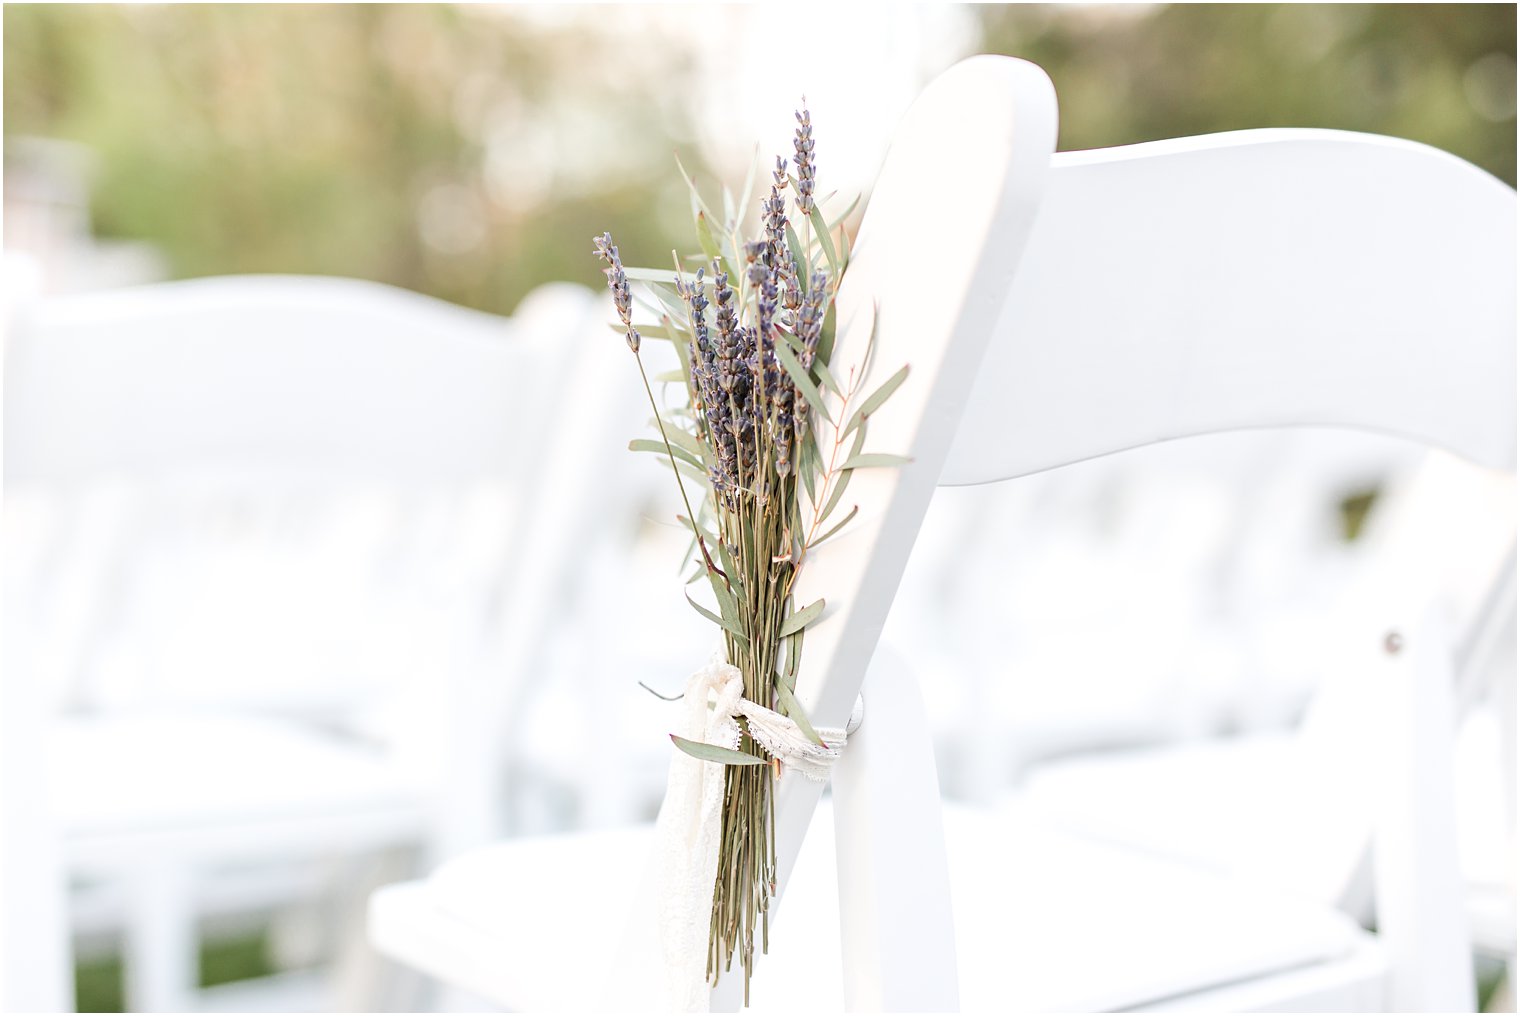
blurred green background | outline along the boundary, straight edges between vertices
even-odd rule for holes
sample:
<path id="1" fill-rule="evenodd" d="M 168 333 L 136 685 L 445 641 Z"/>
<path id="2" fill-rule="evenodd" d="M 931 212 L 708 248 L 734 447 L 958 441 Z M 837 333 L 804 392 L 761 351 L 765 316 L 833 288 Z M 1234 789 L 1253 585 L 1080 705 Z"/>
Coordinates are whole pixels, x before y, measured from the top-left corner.
<path id="1" fill-rule="evenodd" d="M 690 20 L 711 19 L 707 36 L 606 29 L 593 17 L 547 16 L 542 9 L 423 6 L 10 6 L 4 8 L 4 123 L 8 169 L 15 174 L 22 136 L 64 139 L 88 146 L 90 224 L 100 238 L 149 242 L 169 277 L 264 271 L 337 274 L 376 279 L 488 310 L 507 313 L 534 284 L 559 278 L 598 282 L 588 237 L 610 227 L 632 263 L 664 263 L 672 246 L 691 246 L 672 150 L 701 172 L 700 77 L 692 46 L 731 46 L 717 13 L 687 7 Z M 1228 129 L 1289 125 L 1344 128 L 1414 138 L 1455 152 L 1514 184 L 1516 7 L 1497 5 L 1025 5 L 966 9 L 957 42 L 914 69 L 924 79 L 958 56 L 981 51 L 1026 56 L 1049 70 L 1061 101 L 1061 148 L 1086 148 Z M 786 44 L 792 13 L 776 12 L 775 41 Z M 787 94 L 807 83 L 777 81 Z"/>

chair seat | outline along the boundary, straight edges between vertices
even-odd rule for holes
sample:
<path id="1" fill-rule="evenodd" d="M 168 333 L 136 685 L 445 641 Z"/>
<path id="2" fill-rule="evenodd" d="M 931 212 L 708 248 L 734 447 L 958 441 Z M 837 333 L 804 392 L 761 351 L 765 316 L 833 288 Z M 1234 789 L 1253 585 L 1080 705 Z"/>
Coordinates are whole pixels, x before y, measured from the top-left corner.
<path id="1" fill-rule="evenodd" d="M 946 808 L 946 827 L 954 893 L 963 1007 L 968 1010 L 1111 1010 L 1129 1008 L 1260 976 L 1337 961 L 1366 948 L 1366 936 L 1340 913 L 1261 892 L 1237 881 L 1043 827 L 1026 808 L 1015 806 L 995 813 Z M 426 881 L 387 887 L 371 900 L 371 936 L 381 951 L 507 1007 L 530 1009 L 574 1009 L 606 1004 L 637 1008 L 644 999 L 598 997 L 608 960 L 624 932 L 622 916 L 633 904 L 653 830 L 648 827 L 501 843 L 448 862 Z M 755 1009 L 843 1010 L 831 809 L 826 801 L 816 815 L 754 982 L 752 1000 Z"/>
<path id="2" fill-rule="evenodd" d="M 1297 735 L 1279 731 L 1052 762 L 1033 770 L 1026 785 L 1026 796 L 1058 823 L 1083 833 L 1117 841 L 1220 870 L 1285 881 L 1294 876 L 1281 863 L 1283 842 L 1294 835 L 1301 799 L 1292 778 L 1307 765 Z M 1501 734 L 1493 710 L 1483 709 L 1469 715 L 1457 738 L 1455 762 L 1462 870 L 1469 881 L 1481 885 L 1507 882 L 1510 860 L 1503 811 Z"/>
<path id="3" fill-rule="evenodd" d="M 115 868 L 158 850 L 173 849 L 177 856 L 200 853 L 233 859 L 245 852 L 259 856 L 270 848 L 311 844 L 336 851 L 418 832 L 425 816 L 421 782 L 375 746 L 288 720 L 207 710 L 123 710 L 118 712 L 66 717 L 52 729 L 54 799 L 71 861 L 82 870 Z"/>

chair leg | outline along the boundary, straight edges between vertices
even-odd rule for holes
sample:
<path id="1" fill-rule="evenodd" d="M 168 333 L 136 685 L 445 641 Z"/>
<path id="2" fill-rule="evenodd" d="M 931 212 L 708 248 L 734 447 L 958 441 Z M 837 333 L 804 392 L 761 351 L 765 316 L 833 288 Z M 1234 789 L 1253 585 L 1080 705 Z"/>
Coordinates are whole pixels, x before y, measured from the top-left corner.
<path id="1" fill-rule="evenodd" d="M 168 862 L 154 865 L 131 876 L 124 953 L 125 994 L 129 1009 L 140 1012 L 181 1012 L 194 1008 L 193 996 L 198 982 L 198 943 L 189 873 L 181 866 Z"/>
<path id="2" fill-rule="evenodd" d="M 1374 850 L 1378 929 L 1391 961 L 1390 1001 L 1393 1010 L 1470 1012 L 1476 1009 L 1471 942 L 1464 905 L 1456 833 L 1453 677 L 1449 642 L 1439 615 L 1430 610 L 1402 636 L 1390 635 L 1381 678 L 1386 682 L 1383 761 L 1388 770 L 1381 799 Z"/>
<path id="3" fill-rule="evenodd" d="M 864 683 L 865 713 L 833 773 L 840 915 L 846 1004 L 850 1011 L 954 1011 L 958 1009 L 958 975 L 949 872 L 931 735 L 917 683 L 901 662 L 879 649 Z"/>

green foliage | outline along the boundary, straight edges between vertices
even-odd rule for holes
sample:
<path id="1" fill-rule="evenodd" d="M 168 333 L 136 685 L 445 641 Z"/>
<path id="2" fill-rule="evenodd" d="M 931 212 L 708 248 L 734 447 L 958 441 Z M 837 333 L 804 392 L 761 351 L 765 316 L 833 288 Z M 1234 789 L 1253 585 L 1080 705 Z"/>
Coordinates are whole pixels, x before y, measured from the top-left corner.
<path id="1" fill-rule="evenodd" d="M 1405 5 L 1401 4 L 1192 4 L 1126 8 L 1106 4 L 1082 10 L 1034 4 L 978 7 L 984 51 L 1024 57 L 1044 67 L 1053 79 L 1061 107 L 1059 148 L 1077 150 L 1244 128 L 1292 126 L 1330 128 L 1387 134 L 1422 141 L 1464 157 L 1513 185 L 1516 179 L 1515 67 L 1516 7 L 1512 4 Z"/>
<path id="2" fill-rule="evenodd" d="M 86 143 L 97 154 L 92 213 L 102 236 L 150 241 L 163 251 L 176 277 L 251 271 L 337 274 L 387 282 L 481 309 L 508 313 L 527 290 L 544 281 L 593 278 L 585 263 L 584 238 L 603 223 L 630 237 L 629 257 L 652 262 L 679 236 L 686 192 L 667 171 L 674 138 L 690 137 L 687 108 L 661 97 L 690 89 L 689 62 L 678 43 L 645 37 L 636 54 L 607 34 L 531 22 L 509 10 L 386 4 L 378 5 L 4 6 L 4 126 L 6 137 L 41 135 Z M 704 170 L 695 151 L 685 151 L 688 166 Z"/>

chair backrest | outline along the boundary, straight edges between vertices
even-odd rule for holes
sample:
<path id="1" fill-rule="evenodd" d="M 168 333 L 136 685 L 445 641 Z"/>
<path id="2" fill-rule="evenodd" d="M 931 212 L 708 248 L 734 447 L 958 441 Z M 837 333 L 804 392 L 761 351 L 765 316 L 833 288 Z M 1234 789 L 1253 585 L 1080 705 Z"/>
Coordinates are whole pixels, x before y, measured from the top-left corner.
<path id="1" fill-rule="evenodd" d="M 515 320 L 475 312 L 380 284 L 334 278 L 243 276 L 160 284 L 47 301 L 24 323 L 8 354 L 6 405 L 6 483 L 66 486 L 117 476 L 159 477 L 203 470 L 308 473 L 329 483 L 362 482 L 388 487 L 511 476 L 520 465 L 524 444 L 513 423 L 534 418 L 556 388 L 554 377 L 523 384 L 524 376 L 550 370 L 560 335 L 530 323 L 535 314 L 565 313 L 566 303 L 586 305 L 590 295 L 570 286 L 542 294 Z"/>
<path id="2" fill-rule="evenodd" d="M 906 362 L 911 372 L 886 406 L 873 415 L 867 450 L 907 455 L 913 461 L 897 470 L 862 470 L 850 480 L 849 499 L 863 508 L 851 525 L 815 551 L 795 586 L 799 603 L 826 598 L 825 611 L 809 630 L 797 680 L 797 695 L 815 723 L 842 727 L 849 718 L 913 543 L 960 421 L 961 410 L 1019 265 L 1043 195 L 1057 132 L 1054 89 L 1042 69 L 1024 61 L 982 55 L 963 61 L 928 85 L 898 126 L 875 186 L 837 302 L 838 330 L 832 362 L 839 374 L 862 362 L 868 344 L 875 344 L 860 390 L 870 392 Z M 793 773 L 784 777 L 776 798 L 778 877 L 784 886 L 821 790 Z M 836 441 L 836 428 L 820 422 L 820 447 Z M 836 405 L 831 415 L 843 425 Z"/>
<path id="3" fill-rule="evenodd" d="M 1513 469 L 1515 461 L 1515 306 L 1515 191 L 1448 153 L 1407 141 L 1335 131 L 1253 130 L 1056 156 L 1025 264 L 1006 299 L 996 341 L 984 360 L 943 475 L 946 484 L 989 482 L 1167 439 L 1241 428 L 1320 424 L 1386 431 L 1443 447 L 1482 465 Z"/>
<path id="4" fill-rule="evenodd" d="M 819 723 L 842 724 L 853 702 L 935 483 L 987 483 L 1162 440 L 1240 428 L 1324 424 L 1385 430 L 1445 447 L 1482 464 L 1513 471 L 1515 459 L 1515 195 L 1512 189 L 1449 155 L 1412 143 L 1333 132 L 1250 132 L 1050 157 L 1055 101 L 1039 69 L 1019 62 L 977 57 L 954 68 L 929 87 L 905 119 L 882 171 L 859 241 L 860 254 L 840 295 L 839 364 L 852 363 L 876 322 L 876 376 L 911 362 L 913 372 L 897 397 L 872 418 L 872 450 L 910 454 L 915 461 L 898 472 L 871 472 L 853 481 L 850 498 L 863 506 L 857 529 L 819 551 L 798 585 L 802 602 L 828 596 L 831 605 L 808 635 L 797 692 Z M 818 794 L 794 778 L 783 784 L 778 804 L 778 860 L 786 872 Z"/>
<path id="5" fill-rule="evenodd" d="M 799 685 L 829 723 L 851 700 L 923 509 L 925 476 L 950 484 L 990 482 L 1162 440 L 1231 429 L 1328 423 L 1390 431 L 1451 449 L 1482 464 L 1513 470 L 1515 458 L 1515 191 L 1459 159 L 1414 143 L 1323 131 L 1252 131 L 1058 156 L 1051 166 L 1027 248 L 1013 285 L 985 259 L 980 274 L 949 288 L 968 308 L 1001 309 L 995 330 L 983 315 L 957 331 L 944 325 L 939 282 L 955 254 L 894 228 L 897 259 L 880 268 L 872 226 L 903 214 L 892 161 L 885 168 L 860 240 L 861 256 L 841 297 L 841 362 L 865 335 L 850 313 L 879 298 L 876 370 L 908 360 L 920 384 L 872 418 L 879 450 L 908 451 L 916 461 L 904 470 L 854 480 L 851 493 L 879 519 L 815 557 L 804 598 L 831 593 L 842 602 L 810 635 Z M 956 75 L 1015 68 L 969 60 L 927 91 L 921 105 Z M 942 188 L 927 174 L 912 202 L 929 215 Z M 993 247 L 1021 245 L 1004 221 L 993 219 Z M 1013 165 L 1010 187 L 1042 179 Z M 978 366 L 979 347 L 994 330 L 997 336 Z M 953 447 L 940 439 L 960 416 Z"/>
<path id="6" fill-rule="evenodd" d="M 506 580 L 525 478 L 536 475 L 550 445 L 542 425 L 579 347 L 578 334 L 598 328 L 598 306 L 589 291 L 568 285 L 537 290 L 509 320 L 376 284 L 331 278 L 252 276 L 178 282 L 43 301 L 16 326 L 7 348 L 5 454 L 8 553 L 13 551 L 9 587 L 7 625 L 49 648 L 31 661 L 80 704 L 122 703 L 162 697 L 322 711 L 348 709 L 417 668 L 424 641 L 463 643 L 444 634 L 482 622 L 446 597 L 468 595 L 481 611 Z M 427 617 L 393 612 L 431 604 Z"/>

